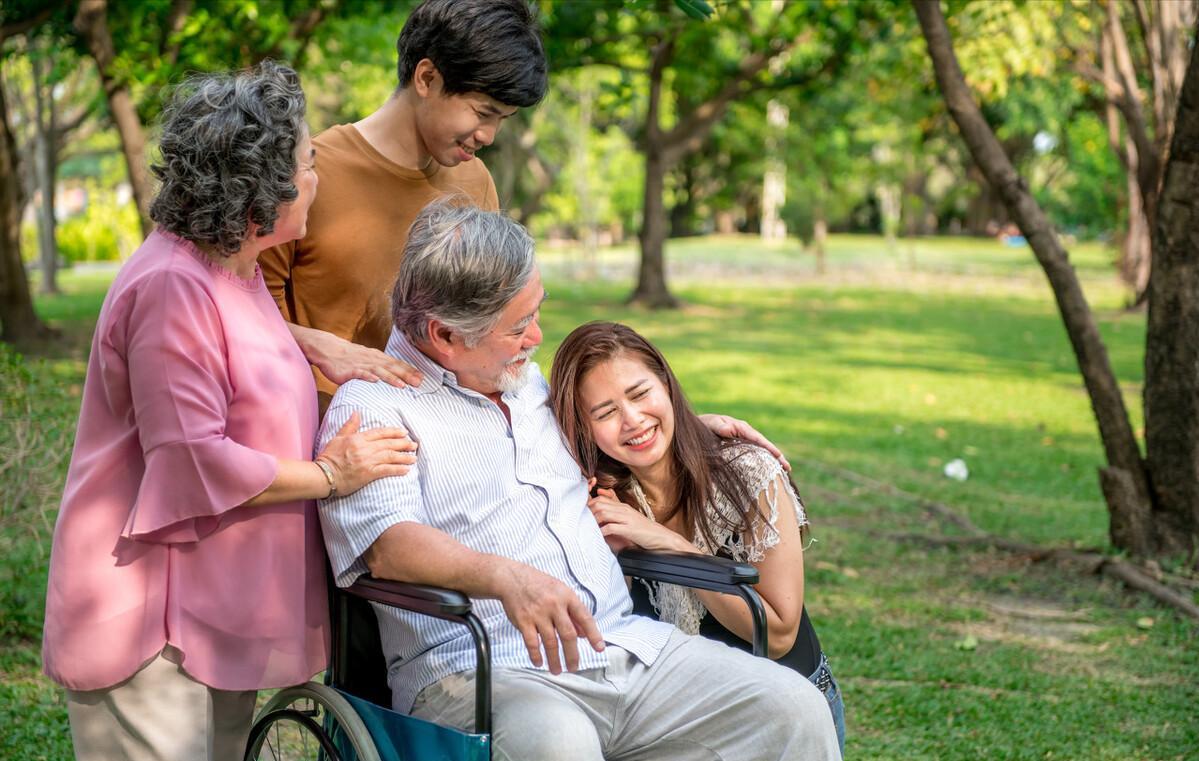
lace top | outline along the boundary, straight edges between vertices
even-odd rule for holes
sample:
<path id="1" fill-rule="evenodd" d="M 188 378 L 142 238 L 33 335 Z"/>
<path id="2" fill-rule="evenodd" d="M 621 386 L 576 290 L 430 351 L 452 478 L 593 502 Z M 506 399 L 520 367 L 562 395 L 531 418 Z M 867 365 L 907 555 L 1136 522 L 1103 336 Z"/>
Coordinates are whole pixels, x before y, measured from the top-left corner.
<path id="1" fill-rule="evenodd" d="M 780 539 L 776 528 L 780 509 L 795 509 L 798 527 L 809 524 L 801 499 L 791 486 L 780 463 L 764 449 L 750 445 L 728 447 L 723 454 L 757 500 L 769 510 L 768 516 L 755 509 L 748 538 L 735 532 L 728 526 L 739 521 L 740 510 L 728 503 L 720 493 L 715 494 L 706 507 L 716 546 L 710 547 L 698 525 L 693 527 L 693 543 L 701 552 L 729 557 L 740 562 L 757 563 L 765 557 L 765 552 L 778 544 Z M 685 587 L 641 579 L 647 590 L 649 599 L 659 619 L 673 624 L 686 634 L 697 634 L 707 611 L 693 590 Z M 636 478 L 631 478 L 630 492 L 638 508 L 651 520 L 656 520 L 643 490 Z"/>

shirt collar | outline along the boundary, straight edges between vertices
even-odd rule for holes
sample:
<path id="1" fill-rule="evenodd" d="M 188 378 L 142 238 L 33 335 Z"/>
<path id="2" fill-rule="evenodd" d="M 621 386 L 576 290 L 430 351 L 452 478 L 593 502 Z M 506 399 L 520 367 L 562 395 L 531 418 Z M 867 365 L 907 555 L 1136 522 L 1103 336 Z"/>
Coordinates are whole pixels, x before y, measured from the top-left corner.
<path id="1" fill-rule="evenodd" d="M 441 386 L 446 386 L 466 395 L 486 399 L 483 394 L 459 385 L 455 373 L 445 368 L 426 355 L 409 340 L 403 333 L 393 326 L 386 349 L 386 353 L 411 365 L 422 374 L 422 384 L 414 389 L 419 393 L 435 393 Z M 503 400 L 509 401 L 522 398 L 524 390 L 533 385 L 531 381 L 515 391 L 503 393 Z M 539 367 L 534 363 L 530 363 L 529 372 L 540 373 Z"/>
<path id="2" fill-rule="evenodd" d="M 447 385 L 453 388 L 466 391 L 458 386 L 456 375 L 427 356 L 418 348 L 397 328 L 393 327 L 386 349 L 386 353 L 405 362 L 421 372 L 423 379 L 421 385 L 415 389 L 422 393 L 434 393 L 441 385 Z"/>

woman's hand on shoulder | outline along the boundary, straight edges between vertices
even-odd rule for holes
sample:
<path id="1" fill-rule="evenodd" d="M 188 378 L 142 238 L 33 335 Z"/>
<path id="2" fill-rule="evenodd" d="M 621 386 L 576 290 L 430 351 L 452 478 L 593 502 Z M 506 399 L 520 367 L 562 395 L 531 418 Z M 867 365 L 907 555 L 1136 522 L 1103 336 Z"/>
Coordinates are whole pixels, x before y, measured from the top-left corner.
<path id="1" fill-rule="evenodd" d="M 328 464 L 332 472 L 337 495 L 343 496 L 354 492 L 371 482 L 380 478 L 406 475 L 416 460 L 417 445 L 403 428 L 385 427 L 359 432 L 361 418 L 358 412 L 354 412 L 349 419 L 315 458 Z"/>
<path id="2" fill-rule="evenodd" d="M 651 520 L 640 511 L 620 501 L 612 489 L 600 488 L 588 502 L 588 506 L 600 527 L 602 534 L 614 553 L 632 547 L 654 551 L 697 552 L 696 548 L 683 537 L 671 530 Z"/>

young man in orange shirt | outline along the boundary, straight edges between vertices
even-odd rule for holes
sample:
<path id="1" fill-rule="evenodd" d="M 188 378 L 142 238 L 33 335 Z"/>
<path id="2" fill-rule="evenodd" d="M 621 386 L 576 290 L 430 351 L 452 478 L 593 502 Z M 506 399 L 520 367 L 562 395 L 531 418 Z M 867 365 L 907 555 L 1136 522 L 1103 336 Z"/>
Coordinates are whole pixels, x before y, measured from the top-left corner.
<path id="1" fill-rule="evenodd" d="M 322 414 L 337 386 L 352 378 L 381 380 L 398 385 L 419 382 L 419 372 L 382 352 L 390 331 L 389 297 L 412 220 L 429 201 L 444 195 L 462 195 L 488 211 L 499 207 L 494 181 L 475 153 L 492 142 L 503 121 L 519 109 L 537 104 L 547 89 L 547 66 L 534 10 L 525 0 L 427 0 L 412 12 L 397 41 L 399 87 L 379 109 L 356 123 L 334 126 L 312 140 L 317 152 L 318 193 L 309 215 L 305 237 L 262 253 L 260 263 L 267 283 L 300 348 L 314 366 Z"/>

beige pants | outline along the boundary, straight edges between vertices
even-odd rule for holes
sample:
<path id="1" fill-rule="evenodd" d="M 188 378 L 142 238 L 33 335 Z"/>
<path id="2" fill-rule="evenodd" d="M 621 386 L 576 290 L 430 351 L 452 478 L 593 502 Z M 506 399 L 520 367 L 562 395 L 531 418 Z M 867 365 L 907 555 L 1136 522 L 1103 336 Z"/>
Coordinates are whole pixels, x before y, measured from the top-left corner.
<path id="1" fill-rule="evenodd" d="M 78 761 L 239 761 L 243 756 L 247 737 L 252 723 L 256 692 L 217 690 L 195 681 L 178 666 L 178 651 L 169 647 L 129 679 L 111 688 L 80 692 L 67 690 L 67 704 L 75 756 Z"/>

